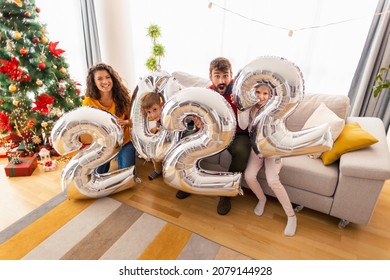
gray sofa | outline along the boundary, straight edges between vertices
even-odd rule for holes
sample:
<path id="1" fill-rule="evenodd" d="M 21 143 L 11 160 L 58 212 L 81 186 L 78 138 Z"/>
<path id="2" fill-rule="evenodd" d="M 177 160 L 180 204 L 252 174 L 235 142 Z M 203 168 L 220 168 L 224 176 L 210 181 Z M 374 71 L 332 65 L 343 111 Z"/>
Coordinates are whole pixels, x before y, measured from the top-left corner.
<path id="1" fill-rule="evenodd" d="M 347 117 L 350 109 L 349 98 L 345 96 L 339 96 L 320 94 L 305 95 L 303 100 L 298 106 L 296 110 L 286 121 L 286 126 L 291 131 L 299 131 L 313 112 L 322 102 L 341 118 L 345 119 L 346 123 L 358 122 L 361 127 L 379 140 L 376 144 L 369 147 L 342 155 L 339 161 L 327 166 L 323 164 L 321 158 L 315 159 L 305 155 L 283 158 L 283 166 L 280 174 L 280 178 L 288 193 L 292 203 L 299 205 L 296 210 L 306 207 L 341 219 L 339 223 L 340 228 L 344 227 L 350 222 L 357 224 L 365 225 L 369 223 L 385 180 L 390 179 L 390 154 L 386 139 L 385 129 L 381 120 L 377 118 Z M 221 153 L 202 160 L 200 164 L 202 168 L 210 170 L 226 171 L 231 161 L 230 153 L 226 150 Z M 265 179 L 264 167 L 257 176 L 266 195 L 274 196 Z M 246 183 L 243 178 L 242 186 L 247 187 Z"/>

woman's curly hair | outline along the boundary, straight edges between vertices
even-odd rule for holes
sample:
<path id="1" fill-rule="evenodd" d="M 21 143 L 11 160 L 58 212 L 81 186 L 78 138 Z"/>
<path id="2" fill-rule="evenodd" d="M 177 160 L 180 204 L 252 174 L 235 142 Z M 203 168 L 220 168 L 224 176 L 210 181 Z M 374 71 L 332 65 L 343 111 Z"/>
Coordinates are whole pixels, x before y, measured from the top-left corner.
<path id="1" fill-rule="evenodd" d="M 124 84 L 121 77 L 119 75 L 111 66 L 104 63 L 100 63 L 91 67 L 88 71 L 86 82 L 87 84 L 86 92 L 86 96 L 90 97 L 97 100 L 101 99 L 101 95 L 95 83 L 94 78 L 96 71 L 100 71 L 105 70 L 109 73 L 113 82 L 112 95 L 113 100 L 115 104 L 116 112 L 115 112 L 117 116 L 121 116 L 123 114 L 128 114 L 131 102 L 131 94 L 127 87 Z"/>

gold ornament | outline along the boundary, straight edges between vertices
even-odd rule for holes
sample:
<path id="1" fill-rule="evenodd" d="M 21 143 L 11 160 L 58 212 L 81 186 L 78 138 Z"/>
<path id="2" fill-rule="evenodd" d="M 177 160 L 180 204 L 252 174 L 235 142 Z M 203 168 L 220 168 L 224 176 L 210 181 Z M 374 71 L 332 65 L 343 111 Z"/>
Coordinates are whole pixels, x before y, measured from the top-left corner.
<path id="1" fill-rule="evenodd" d="M 13 1 L 20 9 L 23 5 L 23 2 L 20 0 L 13 0 Z"/>
<path id="2" fill-rule="evenodd" d="M 9 91 L 11 92 L 15 92 L 17 89 L 16 85 L 12 84 L 9 86 Z"/>
<path id="3" fill-rule="evenodd" d="M 63 75 L 66 75 L 67 74 L 67 70 L 63 67 L 62 68 L 61 66 L 60 71 Z"/>
<path id="4" fill-rule="evenodd" d="M 15 31 L 14 34 L 14 39 L 18 40 L 19 39 L 22 37 L 21 33 L 17 31 Z"/>
<path id="5" fill-rule="evenodd" d="M 51 66 L 55 69 L 57 69 L 57 66 L 55 65 Z"/>
<path id="6" fill-rule="evenodd" d="M 45 128 L 48 126 L 48 123 L 46 122 L 42 122 L 41 125 L 44 129 Z"/>
<path id="7" fill-rule="evenodd" d="M 47 36 L 46 38 L 43 34 L 41 37 L 41 42 L 43 43 L 47 43 L 48 41 Z"/>
<path id="8" fill-rule="evenodd" d="M 39 137 L 35 135 L 35 136 L 32 137 L 32 141 L 36 144 L 38 145 L 42 142 L 41 141 L 40 137 Z"/>
<path id="9" fill-rule="evenodd" d="M 17 107 L 19 105 L 19 101 L 16 99 L 14 100 L 13 101 L 13 105 Z"/>
<path id="10" fill-rule="evenodd" d="M 37 78 L 36 83 L 38 86 L 42 86 L 43 85 L 43 81 L 39 79 L 38 80 Z"/>

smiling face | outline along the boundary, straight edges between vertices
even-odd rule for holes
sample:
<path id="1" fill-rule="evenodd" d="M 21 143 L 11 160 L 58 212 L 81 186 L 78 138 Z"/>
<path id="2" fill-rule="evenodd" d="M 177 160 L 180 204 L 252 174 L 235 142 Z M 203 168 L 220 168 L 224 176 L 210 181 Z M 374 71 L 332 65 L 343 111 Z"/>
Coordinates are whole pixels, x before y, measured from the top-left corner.
<path id="1" fill-rule="evenodd" d="M 162 109 L 162 106 L 159 104 L 155 104 L 150 107 L 151 108 L 145 109 L 145 111 L 147 116 L 150 121 L 153 120 L 158 121 L 160 118 L 161 113 Z"/>
<path id="2" fill-rule="evenodd" d="M 257 97 L 259 101 L 257 104 L 258 106 L 262 106 L 267 102 L 271 95 L 271 91 L 269 87 L 266 85 L 261 85 L 257 87 L 255 92 L 256 96 Z"/>
<path id="3" fill-rule="evenodd" d="M 101 94 L 108 93 L 109 93 L 112 91 L 113 83 L 112 79 L 108 71 L 104 70 L 99 70 L 95 72 L 94 77 L 94 81 L 97 87 Z"/>
<path id="4" fill-rule="evenodd" d="M 211 71 L 210 75 L 210 79 L 216 91 L 222 95 L 226 92 L 229 85 L 232 79 L 232 75 L 231 71 L 222 71 L 216 68 L 215 68 Z"/>

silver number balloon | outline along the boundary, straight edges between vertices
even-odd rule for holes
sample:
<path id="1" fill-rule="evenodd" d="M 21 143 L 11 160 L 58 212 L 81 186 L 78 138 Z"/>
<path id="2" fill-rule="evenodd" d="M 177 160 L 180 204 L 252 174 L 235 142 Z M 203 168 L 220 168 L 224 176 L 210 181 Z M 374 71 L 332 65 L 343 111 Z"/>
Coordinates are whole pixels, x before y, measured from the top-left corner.
<path id="1" fill-rule="evenodd" d="M 327 151 L 332 147 L 333 142 L 328 123 L 326 124 L 301 131 L 293 132 L 288 130 L 285 125 L 285 121 L 294 111 L 303 98 L 304 92 L 304 81 L 300 69 L 292 63 L 285 59 L 278 57 L 265 56 L 257 58 L 242 69 L 237 78 L 233 90 L 233 97 L 239 109 L 244 110 L 249 108 L 257 103 L 254 86 L 258 83 L 264 83 L 270 85 L 274 90 L 274 95 L 257 115 L 252 122 L 249 128 L 251 135 L 252 147 L 257 154 L 261 153 L 264 157 L 277 156 L 282 157 L 321 152 Z"/>
<path id="2" fill-rule="evenodd" d="M 164 72 L 153 72 L 143 78 L 138 84 L 133 97 L 131 111 L 131 118 L 133 123 L 132 132 L 132 141 L 137 151 L 144 159 L 148 160 L 153 159 L 158 161 L 162 161 L 167 153 L 179 140 L 179 134 L 162 129 L 157 134 L 150 133 L 149 122 L 142 110 L 141 102 L 144 95 L 148 92 L 154 92 L 160 96 L 165 103 L 170 97 L 178 92 L 181 88 L 176 79 L 172 77 L 167 73 L 163 71 Z"/>
<path id="3" fill-rule="evenodd" d="M 182 90 L 177 94 L 170 98 L 164 106 L 161 118 L 163 127 L 168 131 L 182 131 L 186 129 L 186 119 L 192 115 L 200 118 L 202 125 L 199 131 L 180 140 L 178 144 L 170 150 L 166 156 L 163 167 L 164 181 L 172 187 L 192 193 L 223 196 L 234 196 L 242 192 L 240 185 L 241 173 L 223 172 L 208 171 L 200 168 L 198 164 L 201 159 L 219 152 L 225 149 L 231 142 L 235 134 L 236 122 L 235 114 L 225 99 L 217 93 L 209 89 L 201 88 L 187 88 Z"/>
<path id="4" fill-rule="evenodd" d="M 71 159 L 62 172 L 62 188 L 69 198 L 99 198 L 131 187 L 135 185 L 135 181 L 134 174 L 135 166 L 126 168 L 103 174 L 97 174 L 97 167 L 107 162 L 115 157 L 120 150 L 123 144 L 123 131 L 117 122 L 115 116 L 103 110 L 87 106 L 80 107 L 65 114 L 56 122 L 51 133 L 52 142 L 55 149 L 59 154 L 64 155 L 79 150 L 82 145 L 78 137 L 83 134 L 90 134 L 94 140 L 87 148 L 80 151 L 75 155 Z"/>

